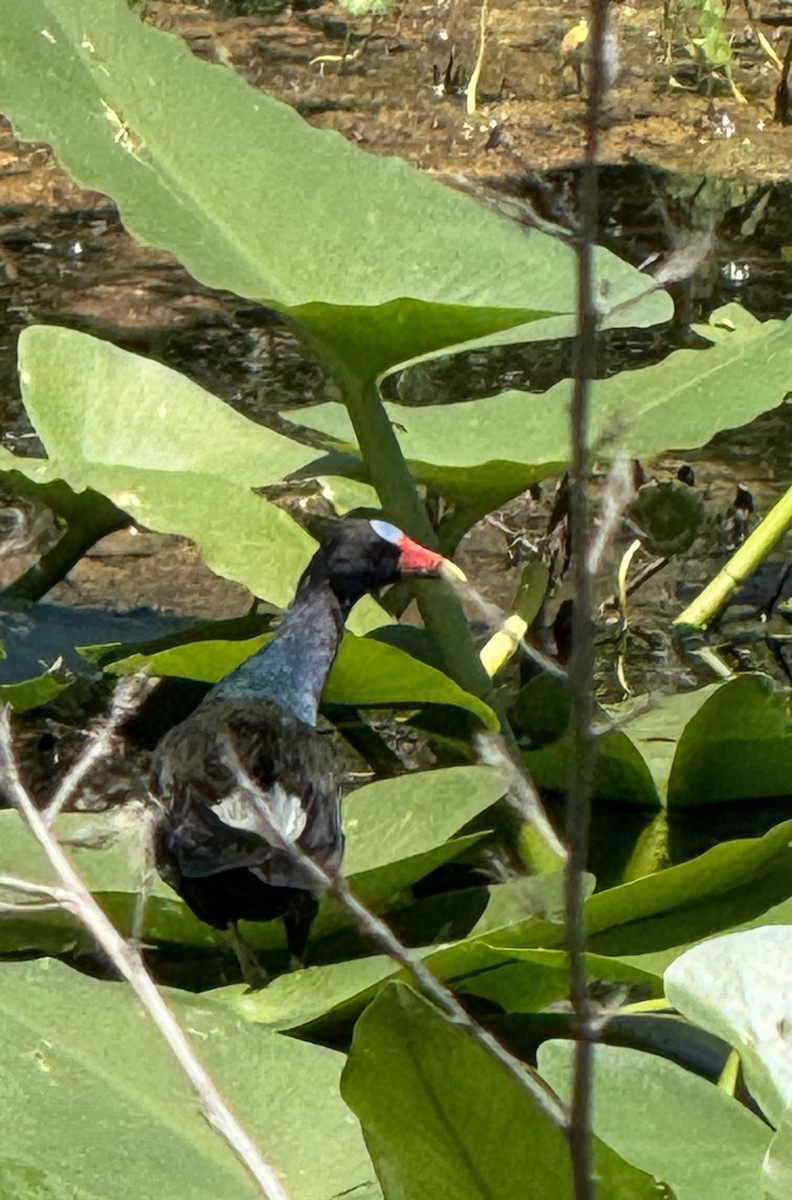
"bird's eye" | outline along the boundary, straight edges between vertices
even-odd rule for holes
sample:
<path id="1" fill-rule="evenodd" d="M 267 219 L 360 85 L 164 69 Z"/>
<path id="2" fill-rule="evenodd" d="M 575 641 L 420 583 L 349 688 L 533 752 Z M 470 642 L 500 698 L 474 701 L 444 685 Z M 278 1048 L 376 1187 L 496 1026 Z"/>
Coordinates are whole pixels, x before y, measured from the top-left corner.
<path id="1" fill-rule="evenodd" d="M 370 524 L 374 532 L 382 539 L 397 545 L 403 541 L 404 535 L 402 531 L 392 524 L 381 520 L 371 520 Z"/>

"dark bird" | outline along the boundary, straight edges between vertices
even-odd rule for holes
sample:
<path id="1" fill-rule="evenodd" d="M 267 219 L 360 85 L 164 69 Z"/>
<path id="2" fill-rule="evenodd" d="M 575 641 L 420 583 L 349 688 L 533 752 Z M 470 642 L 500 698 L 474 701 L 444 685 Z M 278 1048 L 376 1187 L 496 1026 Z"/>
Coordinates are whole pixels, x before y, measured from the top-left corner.
<path id="1" fill-rule="evenodd" d="M 328 739 L 316 730 L 319 700 L 342 638 L 346 615 L 362 595 L 409 576 L 465 578 L 457 567 L 384 521 L 352 519 L 335 522 L 300 579 L 294 599 L 273 639 L 212 688 L 192 715 L 168 732 L 156 748 L 152 768 L 152 788 L 155 801 L 154 850 L 158 872 L 201 920 L 218 929 L 229 929 L 246 979 L 256 973 L 247 951 L 237 937 L 238 920 L 264 921 L 282 916 L 292 958 L 302 962 L 311 924 L 318 909 L 317 880 L 294 847 L 332 877 L 339 869 L 344 844 Z"/>

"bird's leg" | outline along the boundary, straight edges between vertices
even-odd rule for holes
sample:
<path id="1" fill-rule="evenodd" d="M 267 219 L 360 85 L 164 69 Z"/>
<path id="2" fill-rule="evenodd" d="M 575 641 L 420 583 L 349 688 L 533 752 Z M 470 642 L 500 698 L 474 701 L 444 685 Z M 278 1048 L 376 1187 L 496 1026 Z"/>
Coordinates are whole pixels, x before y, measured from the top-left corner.
<path id="1" fill-rule="evenodd" d="M 241 936 L 237 922 L 232 920 L 228 925 L 229 938 L 237 958 L 244 981 L 251 989 L 258 989 L 264 987 L 268 981 L 267 973 L 261 965 L 254 953 Z"/>
<path id="2" fill-rule="evenodd" d="M 284 923 L 288 947 L 290 951 L 290 966 L 293 971 L 302 968 L 305 964 L 308 939 L 311 925 L 318 911 L 318 902 L 309 892 L 301 892 L 291 907 L 284 915 Z"/>

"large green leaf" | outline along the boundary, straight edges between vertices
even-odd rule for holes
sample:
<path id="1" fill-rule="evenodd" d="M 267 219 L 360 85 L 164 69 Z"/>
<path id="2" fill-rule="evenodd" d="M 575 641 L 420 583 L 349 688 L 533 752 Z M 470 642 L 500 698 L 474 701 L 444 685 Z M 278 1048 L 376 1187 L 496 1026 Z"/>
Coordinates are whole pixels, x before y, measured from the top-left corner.
<path id="1" fill-rule="evenodd" d="M 62 814 L 54 827 L 76 869 L 116 924 L 128 935 L 133 931 L 141 892 L 145 895 L 143 936 L 151 942 L 172 942 L 208 949 L 217 945 L 218 933 L 199 921 L 147 865 L 145 820 L 138 805 L 101 814 Z M 90 948 L 94 941 L 78 920 L 63 910 L 38 914 L 3 916 L 0 920 L 0 953 L 43 952 L 57 955 L 75 947 Z M 45 854 L 16 811 L 0 811 L 0 874 L 8 874 L 45 884 L 57 882 Z M 11 891 L 3 899 L 18 900 L 18 896 Z"/>
<path id="2" fill-rule="evenodd" d="M 290 599 L 296 581 L 311 555 L 313 542 L 287 514 L 251 491 L 252 487 L 275 481 L 311 460 L 314 452 L 239 415 L 184 376 L 156 363 L 84 334 L 55 327 L 33 327 L 22 332 L 19 348 L 20 377 L 26 409 L 49 454 L 49 468 L 77 492 L 89 487 L 107 497 L 138 522 L 158 531 L 186 535 L 196 542 L 208 564 L 220 574 L 244 583 L 255 593 L 283 605 Z"/>
<path id="3" fill-rule="evenodd" d="M 480 699 L 465 691 L 440 671 L 421 662 L 396 647 L 375 639 L 359 638 L 348 632 L 345 636 L 323 693 L 323 701 L 329 704 L 380 707 L 437 703 L 463 708 L 474 714 L 489 728 L 497 729 L 498 722 L 494 712 Z M 127 674 L 145 668 L 158 675 L 168 675 L 214 683 L 235 668 L 267 640 L 266 636 L 237 642 L 194 642 L 150 655 L 136 654 L 113 663 L 109 669 L 115 674 Z"/>
<path id="4" fill-rule="evenodd" d="M 22 331 L 19 341 L 19 370 L 26 410 L 49 455 L 51 466 L 62 478 L 71 476 L 78 487 L 87 486 L 92 466 L 134 467 L 176 475 L 193 474 L 216 476 L 250 487 L 278 480 L 307 463 L 315 452 L 245 417 L 183 375 L 154 360 L 136 355 L 87 334 L 55 326 L 32 326 Z"/>
<path id="5" fill-rule="evenodd" d="M 485 971 L 479 971 L 457 985 L 459 991 L 486 998 L 496 1003 L 506 1012 L 524 1012 L 539 1011 L 554 1002 L 568 997 L 570 973 L 568 953 L 561 950 L 488 947 L 503 963 Z M 615 957 L 587 954 L 585 960 L 587 978 L 592 981 L 609 981 L 644 985 L 652 995 L 662 995 L 661 977 Z"/>
<path id="6" fill-rule="evenodd" d="M 342 1083 L 342 1093 L 359 1118 L 387 1200 L 513 1200 L 518 1196 L 534 1196 L 549 1200 L 568 1200 L 573 1194 L 568 1144 L 562 1125 L 551 1115 L 552 1097 L 544 1105 L 468 1035 L 403 984 L 390 984 L 359 1019 Z M 632 1168 L 600 1142 L 595 1147 L 596 1165 L 603 1197 L 614 1200 L 660 1197 L 661 1192 L 653 1180 Z"/>
<path id="7" fill-rule="evenodd" d="M 586 921 L 590 936 L 589 949 L 600 954 L 637 955 L 687 944 L 755 918 L 773 905 L 792 896 L 792 822 L 784 822 L 762 838 L 736 840 L 722 844 L 685 863 L 591 896 L 586 905 Z"/>
<path id="8" fill-rule="evenodd" d="M 47 671 L 29 679 L 14 683 L 0 684 L 0 704 L 9 704 L 16 712 L 23 712 L 47 703 L 55 698 L 70 683 L 70 673 L 60 665 L 57 670 Z"/>
<path id="9" fill-rule="evenodd" d="M 763 1187 L 762 1200 L 786 1200 L 792 1192 L 792 1105 L 785 1111 L 770 1145 L 763 1165 L 762 1180 Z"/>
<path id="10" fill-rule="evenodd" d="M 665 972 L 666 992 L 671 1003 L 686 1017 L 733 1045 L 738 1051 L 748 1087 L 770 1121 L 777 1125 L 792 1101 L 792 1057 L 789 1052 L 792 1035 L 792 925 L 775 925 L 728 934 L 691 948 L 674 961 Z"/>
<path id="11" fill-rule="evenodd" d="M 420 853 L 447 840 L 473 818 L 492 805 L 506 793 L 511 781 L 511 771 L 499 767 L 465 766 L 409 774 L 356 789 L 344 802 L 344 825 L 349 840 L 345 854 L 345 872 L 356 874 Z"/>
<path id="12" fill-rule="evenodd" d="M 673 447 L 698 448 L 721 429 L 744 425 L 762 412 L 781 403 L 788 387 L 788 363 L 792 345 L 792 320 L 760 322 L 732 304 L 715 314 L 705 332 L 718 342 L 708 350 L 678 350 L 659 363 L 593 382 L 590 439 L 602 453 L 609 447 L 625 449 L 638 458 Z M 564 380 L 543 394 L 514 391 L 461 403 L 412 407 L 390 403 L 385 406 L 405 457 L 411 462 L 415 474 L 442 489 L 461 472 L 473 472 L 470 487 L 482 486 L 476 471 L 503 471 L 508 463 L 530 473 L 529 483 L 570 460 L 569 406 L 573 382 Z M 330 402 L 291 414 L 309 427 L 333 437 L 343 446 L 356 444 L 351 422 L 343 406 Z M 723 321 L 727 319 L 734 328 L 724 333 Z"/>
<path id="13" fill-rule="evenodd" d="M 570 244 L 535 230 L 528 231 L 396 159 L 366 155 L 334 132 L 311 129 L 292 109 L 252 88 L 227 68 L 198 61 L 178 39 L 144 24 L 119 0 L 0 0 L 0 15 L 5 33 L 0 52 L 0 109 L 12 120 L 19 136 L 48 141 L 79 183 L 112 195 L 128 229 L 142 240 L 169 248 L 204 282 L 280 308 L 314 330 L 327 345 L 356 346 L 368 374 L 416 354 L 513 325 L 537 316 L 576 310 L 576 257 Z M 604 251 L 598 254 L 599 290 L 604 306 L 616 309 L 632 297 L 641 300 L 620 311 L 629 324 L 652 323 L 670 316 L 670 300 L 630 267 Z"/>
<path id="14" fill-rule="evenodd" d="M 332 1023 L 351 1022 L 387 981 L 394 978 L 406 979 L 406 973 L 394 962 L 380 954 L 352 961 L 329 963 L 278 977 L 265 989 L 250 993 L 239 987 L 223 987 L 213 994 L 232 1004 L 249 1019 L 277 1028 L 291 1028 L 329 1018 Z M 445 893 L 389 914 L 389 921 L 408 942 L 441 940 L 445 943 L 466 919 L 462 915 L 466 902 L 473 901 L 481 919 L 468 918 L 467 928 L 474 924 L 479 935 L 511 919 L 557 915 L 563 899 L 563 876 L 558 873 L 481 888 L 467 888 L 464 893 Z M 456 947 L 425 945 L 413 951 L 429 965 L 434 974 L 461 990 L 475 991 L 475 981 L 487 972 L 496 971 L 515 959 L 512 951 L 489 947 L 483 939 L 458 942 Z M 643 979 L 654 978 L 643 971 L 633 971 Z M 432 908 L 432 919 L 417 910 Z M 550 969 L 558 980 L 557 962 Z M 405 933 L 405 919 L 410 927 Z M 563 974 L 569 975 L 564 963 Z"/>
<path id="15" fill-rule="evenodd" d="M 4 1024 L 0 1060 L 4 1084 L 0 1104 L 4 1129 L 0 1181 L 4 1171 L 23 1190 L 2 1191 L 11 1200 L 42 1195 L 49 1200 L 138 1200 L 142 1197 L 249 1200 L 261 1193 L 199 1113 L 193 1094 L 162 1039 L 125 985 L 95 981 L 48 959 L 36 963 L 4 964 L 0 970 L 0 1007 Z M 324 1200 L 348 1192 L 373 1200 L 380 1195 L 360 1132 L 339 1097 L 340 1054 L 251 1027 L 227 1006 L 183 993 L 171 993 L 169 1001 L 234 1111 L 283 1178 L 292 1200 Z M 43 1178 L 49 1190 L 36 1190 Z"/>
<path id="16" fill-rule="evenodd" d="M 741 675 L 719 686 L 689 721 L 680 737 L 668 784 L 668 808 L 680 808 L 756 798 L 792 795 L 792 720 L 788 695 L 777 692 L 768 676 Z"/>
<path id="17" fill-rule="evenodd" d="M 763 1159 L 773 1132 L 744 1106 L 711 1083 L 658 1056 L 616 1046 L 599 1045 L 595 1047 L 593 1126 L 595 1133 L 633 1165 L 671 1184 L 679 1200 L 760 1200 L 759 1179 Z M 573 1043 L 556 1041 L 541 1045 L 538 1057 L 539 1072 L 567 1102 L 571 1093 Z"/>
<path id="18" fill-rule="evenodd" d="M 280 975 L 269 982 L 266 988 L 253 991 L 245 985 L 227 986 L 207 994 L 219 1002 L 230 1004 L 249 1020 L 277 1030 L 296 1029 L 331 1013 L 348 1010 L 355 1014 L 374 996 L 379 985 L 401 973 L 398 965 L 388 957 L 380 954 L 342 962 L 310 967 Z"/>
<path id="19" fill-rule="evenodd" d="M 652 697 L 648 704 L 645 696 L 639 696 L 608 708 L 608 713 L 637 749 L 649 769 L 654 786 L 664 807 L 667 801 L 668 783 L 679 742 L 685 728 L 702 706 L 724 685 L 720 682 L 695 690 L 672 695 Z"/>
<path id="20" fill-rule="evenodd" d="M 737 840 L 720 845 L 688 862 L 589 896 L 585 910 L 591 953 L 623 957 L 636 966 L 644 966 L 641 956 L 686 945 L 752 920 L 792 895 L 792 821 L 779 825 L 762 838 Z M 563 925 L 531 915 L 524 919 L 513 913 L 510 919 L 494 928 L 473 930 L 469 940 L 449 949 L 437 951 L 439 957 L 461 955 L 483 938 L 495 947 L 554 948 L 563 944 Z M 650 973 L 663 968 L 647 963 Z"/>

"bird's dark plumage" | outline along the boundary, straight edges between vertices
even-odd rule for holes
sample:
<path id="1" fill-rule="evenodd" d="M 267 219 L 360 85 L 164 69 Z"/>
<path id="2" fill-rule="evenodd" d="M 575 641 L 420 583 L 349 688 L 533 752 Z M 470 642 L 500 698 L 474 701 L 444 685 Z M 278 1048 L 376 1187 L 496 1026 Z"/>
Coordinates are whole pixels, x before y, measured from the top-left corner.
<path id="1" fill-rule="evenodd" d="M 217 928 L 233 927 L 237 920 L 266 920 L 283 916 L 292 955 L 303 958 L 310 926 L 318 907 L 316 882 L 295 851 L 295 846 L 332 876 L 340 865 L 344 845 L 328 740 L 315 729 L 321 691 L 340 644 L 346 614 L 361 595 L 411 574 L 434 575 L 453 572 L 452 565 L 382 521 L 351 520 L 336 523 L 302 576 L 294 600 L 274 638 L 209 692 L 195 712 L 163 738 L 154 755 L 151 786 L 157 803 L 154 832 L 155 860 L 160 873 L 200 919 Z M 259 800 L 245 784 L 244 775 L 258 788 Z"/>

